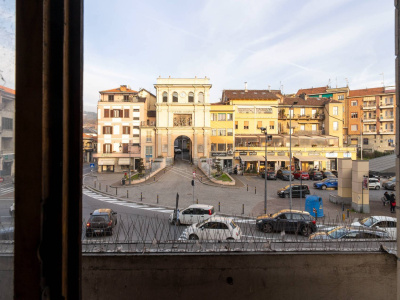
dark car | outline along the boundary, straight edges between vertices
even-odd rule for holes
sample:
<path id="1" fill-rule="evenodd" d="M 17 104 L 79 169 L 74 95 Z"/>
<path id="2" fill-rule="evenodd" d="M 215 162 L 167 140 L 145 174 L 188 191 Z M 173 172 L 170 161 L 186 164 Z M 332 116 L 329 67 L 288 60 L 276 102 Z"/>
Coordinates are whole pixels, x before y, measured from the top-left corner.
<path id="1" fill-rule="evenodd" d="M 331 172 L 332 172 L 334 176 L 338 177 L 338 171 L 336 170 L 331 170 Z"/>
<path id="2" fill-rule="evenodd" d="M 290 190 L 292 190 L 292 198 L 295 198 L 306 197 L 306 195 L 310 194 L 310 191 L 308 186 L 307 185 L 293 184 L 291 186 L 289 185 L 277 191 L 277 195 L 282 198 L 290 198 Z"/>
<path id="3" fill-rule="evenodd" d="M 275 175 L 275 171 L 271 170 L 268 170 L 267 173 L 267 180 L 276 180 L 277 178 L 276 173 Z M 262 178 L 265 178 L 265 172 L 261 172 L 263 173 L 261 174 Z"/>
<path id="4" fill-rule="evenodd" d="M 396 188 L 396 177 L 392 177 L 387 180 L 387 181 L 382 184 L 382 187 L 386 190 L 395 190 Z"/>
<path id="5" fill-rule="evenodd" d="M 276 175 L 278 179 L 279 177 L 280 179 L 289 181 L 290 179 L 289 175 L 293 181 L 294 177 L 289 170 L 284 170 L 280 169 L 281 170 L 278 170 Z"/>
<path id="6" fill-rule="evenodd" d="M 312 169 L 309 173 L 310 180 L 321 180 L 323 179 L 323 175 L 322 172 L 313 170 Z"/>
<path id="7" fill-rule="evenodd" d="M 95 235 L 107 235 L 105 234 L 113 235 L 113 229 L 117 223 L 117 213 L 110 209 L 98 209 L 91 213 L 90 217 L 86 225 L 86 235 L 87 237 Z"/>
<path id="8" fill-rule="evenodd" d="M 278 212 L 274 214 L 269 216 L 265 215 L 257 217 L 256 224 L 257 228 L 262 231 L 266 233 L 270 233 L 276 231 L 285 231 L 291 232 L 300 233 L 305 236 L 308 236 L 312 233 L 317 231 L 316 222 L 314 218 L 308 212 L 302 211 L 285 209 Z"/>
<path id="9" fill-rule="evenodd" d="M 294 172 L 293 174 L 295 179 L 309 180 L 309 175 L 307 171 L 299 171 L 301 170 Z"/>
<path id="10" fill-rule="evenodd" d="M 332 172 L 328 171 L 322 171 L 323 178 L 331 178 L 336 177 Z"/>
<path id="11" fill-rule="evenodd" d="M 6 228 L 1 228 L 0 231 L 0 240 L 14 240 L 14 227 L 10 227 Z"/>

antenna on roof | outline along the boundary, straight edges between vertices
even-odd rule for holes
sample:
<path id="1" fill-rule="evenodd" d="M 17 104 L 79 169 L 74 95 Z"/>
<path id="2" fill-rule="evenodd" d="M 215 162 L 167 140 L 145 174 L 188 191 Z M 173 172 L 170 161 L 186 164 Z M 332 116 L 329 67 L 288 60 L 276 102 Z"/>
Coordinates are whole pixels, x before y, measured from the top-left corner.
<path id="1" fill-rule="evenodd" d="M 347 88 L 349 86 L 349 82 L 348 78 L 345 78 Z"/>
<path id="2" fill-rule="evenodd" d="M 329 77 L 328 83 L 328 87 L 331 88 L 331 79 Z"/>
<path id="3" fill-rule="evenodd" d="M 270 85 L 268 85 L 268 91 L 271 92 Z"/>
<path id="4" fill-rule="evenodd" d="M 337 84 L 337 76 L 336 79 L 336 89 L 338 87 Z"/>
<path id="5" fill-rule="evenodd" d="M 382 77 L 382 86 L 384 87 L 385 86 L 384 83 L 384 73 L 383 72 L 378 75 L 382 75 L 383 79 Z"/>

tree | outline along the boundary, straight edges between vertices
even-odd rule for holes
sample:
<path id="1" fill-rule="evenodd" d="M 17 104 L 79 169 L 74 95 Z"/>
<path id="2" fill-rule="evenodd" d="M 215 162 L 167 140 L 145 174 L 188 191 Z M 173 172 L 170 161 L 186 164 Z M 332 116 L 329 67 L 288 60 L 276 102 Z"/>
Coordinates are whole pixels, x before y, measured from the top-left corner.
<path id="1" fill-rule="evenodd" d="M 217 175 L 222 175 L 222 171 L 221 162 L 219 158 L 217 160 L 216 158 L 216 163 L 215 163 L 217 171 Z"/>
<path id="2" fill-rule="evenodd" d="M 143 161 L 143 158 L 141 158 L 138 166 L 138 170 L 139 174 L 142 174 L 144 169 L 145 169 Z"/>

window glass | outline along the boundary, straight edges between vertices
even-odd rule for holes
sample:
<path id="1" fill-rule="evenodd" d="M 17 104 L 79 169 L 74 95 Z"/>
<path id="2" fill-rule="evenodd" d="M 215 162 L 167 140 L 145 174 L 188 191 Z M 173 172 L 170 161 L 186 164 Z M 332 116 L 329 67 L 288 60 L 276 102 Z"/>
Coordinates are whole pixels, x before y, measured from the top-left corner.
<path id="1" fill-rule="evenodd" d="M 230 113 L 225 114 L 227 115 L 227 119 L 228 121 L 232 121 L 233 119 L 233 115 L 234 114 Z"/>
<path id="2" fill-rule="evenodd" d="M 226 114 L 224 113 L 218 113 L 218 121 L 225 121 L 226 119 Z"/>
<path id="3" fill-rule="evenodd" d="M 194 93 L 193 92 L 189 92 L 188 97 L 188 102 L 193 103 L 194 101 Z"/>
<path id="4" fill-rule="evenodd" d="M 178 102 L 178 94 L 179 93 L 175 92 L 173 94 L 173 102 Z"/>
<path id="5" fill-rule="evenodd" d="M 233 136 L 233 129 L 232 128 L 228 128 L 227 131 L 227 136 Z"/>
<path id="6" fill-rule="evenodd" d="M 226 144 L 218 144 L 218 151 L 226 151 Z"/>
<path id="7" fill-rule="evenodd" d="M 163 93 L 163 99 L 162 97 L 163 101 L 164 102 L 168 102 L 168 93 L 166 92 Z"/>

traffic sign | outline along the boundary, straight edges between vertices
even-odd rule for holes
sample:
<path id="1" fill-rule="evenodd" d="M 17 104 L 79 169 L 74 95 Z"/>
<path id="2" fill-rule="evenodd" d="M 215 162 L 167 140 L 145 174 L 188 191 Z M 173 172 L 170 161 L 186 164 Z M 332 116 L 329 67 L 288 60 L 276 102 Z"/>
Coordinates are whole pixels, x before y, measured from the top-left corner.
<path id="1" fill-rule="evenodd" d="M 316 208 L 313 208 L 313 212 L 316 213 L 317 213 L 317 212 Z"/>
<path id="2" fill-rule="evenodd" d="M 94 168 L 95 166 L 95 164 L 94 163 L 90 163 L 90 168 Z"/>
<path id="3" fill-rule="evenodd" d="M 193 171 L 193 178 L 197 177 L 196 176 L 196 171 Z"/>

